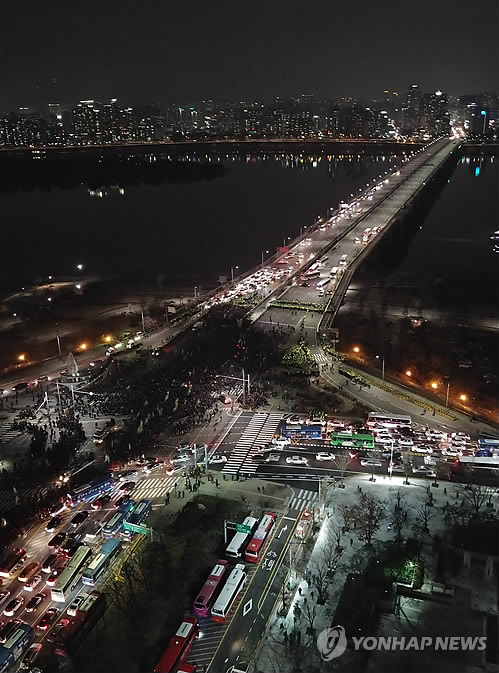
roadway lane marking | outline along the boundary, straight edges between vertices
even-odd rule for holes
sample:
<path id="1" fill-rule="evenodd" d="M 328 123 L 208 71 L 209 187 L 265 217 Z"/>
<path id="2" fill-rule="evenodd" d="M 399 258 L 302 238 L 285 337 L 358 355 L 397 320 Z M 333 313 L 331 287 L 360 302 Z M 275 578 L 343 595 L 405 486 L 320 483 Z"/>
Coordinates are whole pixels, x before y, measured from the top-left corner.
<path id="1" fill-rule="evenodd" d="M 243 607 L 242 615 L 245 616 L 252 610 L 253 604 L 253 600 L 250 598 L 249 600 Z"/>

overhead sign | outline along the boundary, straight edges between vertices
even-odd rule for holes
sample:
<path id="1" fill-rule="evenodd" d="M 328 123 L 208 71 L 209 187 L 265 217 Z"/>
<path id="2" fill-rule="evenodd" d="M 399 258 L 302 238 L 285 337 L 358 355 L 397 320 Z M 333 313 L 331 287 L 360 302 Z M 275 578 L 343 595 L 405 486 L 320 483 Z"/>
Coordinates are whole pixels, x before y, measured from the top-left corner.
<path id="1" fill-rule="evenodd" d="M 241 524 L 237 523 L 239 524 L 236 524 L 236 531 L 239 532 L 248 534 L 251 533 L 251 527 L 247 525 Z"/>
<path id="2" fill-rule="evenodd" d="M 124 522 L 123 525 L 124 530 L 135 533 L 148 534 L 150 529 L 146 526 L 139 525 L 128 522 Z"/>

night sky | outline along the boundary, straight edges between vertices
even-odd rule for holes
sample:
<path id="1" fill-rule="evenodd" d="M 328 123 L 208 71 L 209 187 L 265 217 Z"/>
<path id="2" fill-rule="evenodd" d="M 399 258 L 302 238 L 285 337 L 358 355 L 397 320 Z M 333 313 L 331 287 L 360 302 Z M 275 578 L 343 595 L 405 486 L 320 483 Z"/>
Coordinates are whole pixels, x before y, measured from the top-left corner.
<path id="1" fill-rule="evenodd" d="M 265 0 L 246 2 L 231 0 L 106 1 L 88 0 L 76 3 L 53 0 L 42 3 L 6 3 L 2 8 L 0 111 L 55 102 L 66 103 L 85 98 L 106 99 L 117 97 L 124 103 L 191 103 L 207 97 L 219 100 L 261 99 L 310 93 L 331 98 L 346 96 L 366 98 L 380 94 L 384 89 L 404 92 L 409 84 L 417 81 L 425 92 L 439 88 L 453 95 L 497 89 L 498 60 L 497 55 L 498 16 L 495 2 L 474 4 L 460 0 L 420 0 L 411 3 L 389 0 L 370 2 L 338 2 L 315 0 Z"/>

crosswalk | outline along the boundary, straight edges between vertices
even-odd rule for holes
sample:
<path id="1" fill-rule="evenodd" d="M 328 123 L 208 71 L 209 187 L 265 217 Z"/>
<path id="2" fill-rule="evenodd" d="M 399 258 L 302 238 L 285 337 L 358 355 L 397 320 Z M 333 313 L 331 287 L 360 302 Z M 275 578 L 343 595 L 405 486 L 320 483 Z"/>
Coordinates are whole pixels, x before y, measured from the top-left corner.
<path id="1" fill-rule="evenodd" d="M 278 413 L 272 413 L 258 412 L 254 414 L 234 448 L 222 471 L 225 473 L 236 474 L 245 463 L 245 472 L 255 472 L 258 467 L 254 461 L 251 461 L 251 457 L 260 445 L 270 440 L 273 436 L 283 416 Z"/>
<path id="2" fill-rule="evenodd" d="M 18 430 L 12 429 L 12 425 L 10 421 L 4 421 L 0 423 L 0 440 L 3 444 L 7 442 L 20 434 Z"/>
<path id="3" fill-rule="evenodd" d="M 168 492 L 172 491 L 177 481 L 181 481 L 181 476 L 179 474 L 165 477 L 153 477 L 140 479 L 133 490 L 130 495 L 135 501 L 146 498 L 148 499 L 165 497 Z M 124 493 L 120 490 L 121 484 L 117 484 L 110 492 L 111 497 L 118 497 Z"/>
<path id="4" fill-rule="evenodd" d="M 39 495 L 44 495 L 48 489 L 44 488 L 41 489 L 39 488 L 23 489 L 17 489 L 16 493 L 12 489 L 8 490 L 0 490 L 0 515 L 12 508 L 17 504 L 22 503 Z"/>
<path id="5" fill-rule="evenodd" d="M 300 489 L 291 499 L 288 504 L 288 508 L 293 510 L 302 511 L 310 506 L 314 506 L 315 501 L 318 499 L 318 494 L 317 492 L 304 489 Z"/>
<path id="6" fill-rule="evenodd" d="M 329 365 L 331 361 L 329 357 L 325 354 L 325 353 L 322 352 L 318 353 L 314 353 L 313 356 L 315 360 L 318 364 L 322 364 Z"/>

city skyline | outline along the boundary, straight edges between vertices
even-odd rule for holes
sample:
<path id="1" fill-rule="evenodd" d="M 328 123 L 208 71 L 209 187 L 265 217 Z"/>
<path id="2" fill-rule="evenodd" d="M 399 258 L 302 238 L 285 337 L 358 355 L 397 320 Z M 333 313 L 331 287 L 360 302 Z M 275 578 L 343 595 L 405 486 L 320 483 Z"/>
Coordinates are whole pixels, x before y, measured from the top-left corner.
<path id="1" fill-rule="evenodd" d="M 0 100 L 0 110 L 13 109 L 22 106 L 38 106 L 53 101 L 116 97 L 134 104 L 140 101 L 165 105 L 181 100 L 218 99 L 267 99 L 276 95 L 287 97 L 301 91 L 332 99 L 349 96 L 372 97 L 382 90 L 403 91 L 407 81 L 419 82 L 424 90 L 444 89 L 450 95 L 495 89 L 497 58 L 495 45 L 496 19 L 466 12 L 464 4 L 423 2 L 409 20 L 401 16 L 397 5 L 391 0 L 363 9 L 360 14 L 345 6 L 327 7 L 317 1 L 304 10 L 279 0 L 267 4 L 265 13 L 234 14 L 233 6 L 222 0 L 215 9 L 186 2 L 163 10 L 145 4 L 131 23 L 129 13 L 91 2 L 67 15 L 62 3 L 54 3 L 49 11 L 31 10 L 29 28 L 19 7 L 7 7 L 3 23 L 10 26 L 2 46 L 6 63 Z"/>

